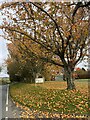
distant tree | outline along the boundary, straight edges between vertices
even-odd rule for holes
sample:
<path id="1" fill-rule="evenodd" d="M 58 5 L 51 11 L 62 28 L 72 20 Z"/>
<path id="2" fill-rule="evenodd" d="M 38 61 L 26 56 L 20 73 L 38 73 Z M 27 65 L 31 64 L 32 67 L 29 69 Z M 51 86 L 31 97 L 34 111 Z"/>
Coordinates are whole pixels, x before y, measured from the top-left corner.
<path id="1" fill-rule="evenodd" d="M 32 55 L 29 50 L 29 55 L 28 57 L 27 52 L 23 51 L 23 48 L 22 51 L 21 52 L 17 51 L 21 48 L 18 47 L 22 47 L 20 46 L 16 46 L 16 44 L 14 44 L 10 43 L 8 46 L 8 48 L 11 58 L 8 58 L 7 61 L 8 71 L 11 77 L 12 81 L 24 81 L 28 82 L 27 81 L 32 83 L 33 81 L 34 83 L 37 72 L 41 72 L 44 66 L 42 62 L 37 58 L 33 55 L 32 57 Z M 23 47 L 24 47 L 24 45 L 22 46 Z"/>
<path id="2" fill-rule="evenodd" d="M 15 41 L 12 43 L 8 44 L 8 48 L 10 55 L 11 58 L 8 58 L 7 61 L 8 71 L 11 77 L 10 76 L 12 82 L 13 81 L 22 81 L 35 82 L 35 78 L 37 73 L 38 73 L 42 74 L 45 78 L 47 80 L 51 80 L 52 70 L 57 71 L 55 70 L 59 69 L 61 68 L 54 66 L 56 65 L 46 64 L 45 63 L 45 62 L 37 57 L 33 52 L 32 54 L 32 50 L 37 53 L 41 55 L 43 54 L 43 49 L 39 49 L 41 48 L 36 44 L 32 44 L 32 42 L 28 44 L 28 42 L 23 43 L 20 41 Z M 30 46 L 27 45 L 31 44 L 30 45 Z M 49 58 L 49 53 L 48 56 Z"/>
<path id="3" fill-rule="evenodd" d="M 45 62 L 49 62 L 56 65 L 61 67 L 64 68 L 66 78 L 67 82 L 67 89 L 75 89 L 75 85 L 73 80 L 72 78 L 74 70 L 76 64 L 82 60 L 86 54 L 86 52 L 88 41 L 87 39 L 89 38 L 88 31 L 89 21 L 88 23 L 89 18 L 88 11 L 86 7 L 82 7 L 80 6 L 84 4 L 81 2 L 77 2 L 72 5 L 71 6 L 69 2 L 59 3 L 51 2 L 43 3 L 23 2 L 16 2 L 18 3 L 4 4 L 3 3 L 2 8 L 7 7 L 6 11 L 5 13 L 5 8 L 3 14 L 8 17 L 4 19 L 4 24 L 0 28 L 4 29 L 8 39 L 17 40 L 26 41 L 26 39 L 29 41 L 33 40 L 32 41 L 40 45 L 41 48 L 44 48 L 43 55 L 37 54 L 39 58 L 44 60 Z M 46 55 L 47 51 L 49 55 L 50 54 L 51 54 L 51 58 Z M 54 58 L 54 57 L 58 57 L 58 61 Z M 9 7 L 10 9 L 7 8 Z"/>
<path id="4" fill-rule="evenodd" d="M 0 67 L 0 73 L 2 71 L 2 67 Z"/>

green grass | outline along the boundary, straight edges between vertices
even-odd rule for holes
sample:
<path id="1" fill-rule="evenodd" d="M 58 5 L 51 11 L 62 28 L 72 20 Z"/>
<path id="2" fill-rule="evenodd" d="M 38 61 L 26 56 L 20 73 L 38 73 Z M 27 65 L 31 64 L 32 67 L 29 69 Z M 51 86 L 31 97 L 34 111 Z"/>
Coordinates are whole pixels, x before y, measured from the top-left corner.
<path id="1" fill-rule="evenodd" d="M 76 79 L 76 81 L 81 82 L 90 82 L 90 79 Z"/>
<path id="2" fill-rule="evenodd" d="M 86 114 L 88 113 L 88 97 L 86 93 L 87 93 L 86 88 L 84 91 L 80 91 L 81 89 L 76 91 L 72 91 L 63 89 L 64 88 L 66 87 L 66 83 L 65 82 L 61 83 L 62 82 L 57 82 L 53 81 L 55 82 L 47 82 L 43 84 L 33 85 L 35 84 L 18 83 L 14 84 L 10 86 L 10 93 L 13 99 L 17 102 L 23 105 L 36 110 L 36 109 L 38 110 L 52 112 L 56 112 L 68 114 Z M 80 83 L 79 87 L 82 87 Z M 61 86 L 62 89 L 58 89 Z M 85 82 L 83 85 L 85 86 Z M 57 88 L 54 87 L 56 86 Z"/>

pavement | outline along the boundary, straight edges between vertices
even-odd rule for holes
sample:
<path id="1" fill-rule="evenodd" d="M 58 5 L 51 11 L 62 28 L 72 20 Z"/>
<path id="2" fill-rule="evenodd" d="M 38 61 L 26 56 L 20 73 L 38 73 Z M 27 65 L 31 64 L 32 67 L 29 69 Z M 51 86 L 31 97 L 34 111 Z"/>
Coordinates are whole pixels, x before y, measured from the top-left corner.
<path id="1" fill-rule="evenodd" d="M 20 118 L 20 117 L 22 110 L 18 107 L 16 107 L 16 106 L 13 102 L 9 94 L 9 85 L 0 85 L 0 120 L 3 118 L 3 119 L 14 118 Z"/>

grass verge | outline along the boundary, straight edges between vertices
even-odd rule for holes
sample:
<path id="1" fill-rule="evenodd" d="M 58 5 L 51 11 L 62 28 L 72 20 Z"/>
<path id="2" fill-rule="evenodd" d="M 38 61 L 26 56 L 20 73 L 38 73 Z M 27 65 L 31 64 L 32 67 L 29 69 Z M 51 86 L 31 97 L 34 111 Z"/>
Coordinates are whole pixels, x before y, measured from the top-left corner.
<path id="1" fill-rule="evenodd" d="M 87 93 L 87 89 L 84 89 L 82 91 L 82 87 L 84 88 L 88 85 L 85 86 L 85 82 L 84 84 L 79 82 L 77 86 L 77 90 L 79 87 L 79 90 L 73 91 L 62 89 L 66 87 L 66 83 L 64 82 L 47 82 L 43 84 L 36 84 L 38 85 L 33 84 L 19 83 L 14 84 L 10 86 L 10 93 L 13 99 L 17 102 L 21 104 L 30 108 L 35 109 L 42 111 L 55 112 L 67 114 L 74 114 L 87 115 L 89 110 L 88 103 L 88 94 L 84 94 Z"/>

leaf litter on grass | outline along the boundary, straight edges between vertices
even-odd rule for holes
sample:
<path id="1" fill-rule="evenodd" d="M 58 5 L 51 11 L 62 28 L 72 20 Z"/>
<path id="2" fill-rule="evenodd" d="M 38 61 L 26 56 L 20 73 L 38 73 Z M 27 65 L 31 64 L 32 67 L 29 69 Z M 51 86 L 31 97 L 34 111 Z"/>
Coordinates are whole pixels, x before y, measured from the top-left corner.
<path id="1" fill-rule="evenodd" d="M 29 109 L 32 108 L 32 110 L 36 112 L 35 110 L 41 111 L 45 112 L 49 114 L 50 113 L 54 113 L 54 112 L 60 115 L 60 113 L 66 114 L 70 113 L 68 114 L 79 114 L 77 115 L 81 114 L 83 117 L 84 113 L 86 115 L 88 112 L 88 100 L 87 96 L 84 95 L 86 94 L 82 94 L 79 90 L 74 90 L 70 91 L 66 90 L 48 89 L 45 88 L 40 86 L 37 86 L 29 84 L 25 84 L 21 85 L 23 87 L 21 88 L 22 87 L 17 87 L 17 85 L 13 85 L 11 88 L 11 94 L 14 100 L 15 100 L 19 103 L 29 108 Z"/>

